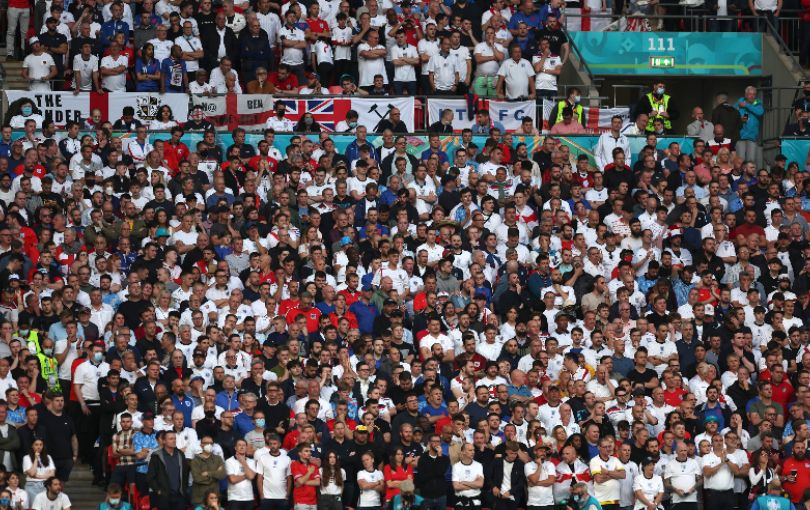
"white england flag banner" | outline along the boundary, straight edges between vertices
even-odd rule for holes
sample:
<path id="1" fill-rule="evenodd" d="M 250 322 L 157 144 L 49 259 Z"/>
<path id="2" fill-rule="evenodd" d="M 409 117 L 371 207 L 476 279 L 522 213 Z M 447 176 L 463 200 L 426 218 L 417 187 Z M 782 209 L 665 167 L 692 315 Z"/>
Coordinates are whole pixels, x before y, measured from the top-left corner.
<path id="1" fill-rule="evenodd" d="M 58 127 L 64 127 L 68 121 L 80 122 L 89 117 L 91 108 L 89 94 L 75 95 L 71 92 L 42 92 L 7 90 L 5 92 L 9 105 L 20 99 L 30 99 L 43 117 L 52 119 Z"/>
<path id="2" fill-rule="evenodd" d="M 112 93 L 106 94 L 108 98 L 108 118 L 112 121 L 119 119 L 125 106 L 132 106 L 135 111 L 135 118 L 146 124 L 157 118 L 158 112 L 162 106 L 167 105 L 171 108 L 174 120 L 181 124 L 188 120 L 189 104 L 189 96 L 185 94 L 165 94 L 142 92 L 144 93 L 135 92 L 131 93 Z"/>
<path id="3" fill-rule="evenodd" d="M 489 110 L 491 120 L 501 123 L 506 131 L 513 131 L 520 127 L 522 119 L 527 116 L 534 119 L 536 108 L 534 101 L 519 101 L 513 102 L 489 100 L 485 102 L 485 107 Z M 468 102 L 463 99 L 454 99 L 430 98 L 428 102 L 429 125 L 438 121 L 443 110 L 450 109 L 453 113 L 453 120 L 452 125 L 455 131 L 459 131 L 463 129 L 472 127 L 474 120 L 474 112 L 469 111 Z"/>
<path id="4" fill-rule="evenodd" d="M 406 125 L 408 132 L 413 132 L 415 127 L 415 102 L 413 97 L 396 98 L 386 97 L 379 97 L 374 99 L 364 98 L 351 98 L 351 109 L 358 113 L 358 125 L 362 126 L 366 126 L 369 132 L 377 132 L 377 127 L 383 119 L 390 119 L 390 111 L 394 108 L 399 109 L 401 115 L 400 120 Z M 336 123 L 340 121 L 345 119 L 336 119 Z"/>
<path id="5" fill-rule="evenodd" d="M 228 127 L 229 114 L 226 96 L 222 95 L 214 96 L 192 95 L 192 106 L 201 106 L 206 119 L 218 128 L 227 129 Z"/>

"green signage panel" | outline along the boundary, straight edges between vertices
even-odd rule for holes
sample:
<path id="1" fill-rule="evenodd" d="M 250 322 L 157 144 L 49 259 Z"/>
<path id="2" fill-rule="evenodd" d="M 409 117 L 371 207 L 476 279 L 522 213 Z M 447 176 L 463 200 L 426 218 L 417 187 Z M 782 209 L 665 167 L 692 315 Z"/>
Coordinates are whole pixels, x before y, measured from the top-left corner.
<path id="1" fill-rule="evenodd" d="M 754 76 L 762 74 L 762 35 L 757 33 L 680 33 L 658 32 L 654 33 L 634 32 L 570 32 L 569 36 L 594 75 L 659 75 L 678 76 L 705 75 L 718 76 Z"/>

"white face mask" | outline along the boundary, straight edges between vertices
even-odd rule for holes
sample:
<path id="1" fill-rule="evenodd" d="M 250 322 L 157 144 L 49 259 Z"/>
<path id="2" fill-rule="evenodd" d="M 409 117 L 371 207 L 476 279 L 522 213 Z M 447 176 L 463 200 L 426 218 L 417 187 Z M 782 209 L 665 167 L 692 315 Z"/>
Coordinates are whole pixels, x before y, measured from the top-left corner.
<path id="1" fill-rule="evenodd" d="M 213 445 L 211 444 L 204 444 L 202 448 L 204 452 L 209 453 L 211 453 L 213 450 Z"/>

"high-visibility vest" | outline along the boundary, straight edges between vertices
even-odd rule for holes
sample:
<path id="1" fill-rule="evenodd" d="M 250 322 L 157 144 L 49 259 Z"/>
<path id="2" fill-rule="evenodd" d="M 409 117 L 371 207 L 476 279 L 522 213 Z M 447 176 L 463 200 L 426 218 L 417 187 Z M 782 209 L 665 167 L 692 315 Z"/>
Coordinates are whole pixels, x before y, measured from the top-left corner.
<path id="1" fill-rule="evenodd" d="M 58 364 L 54 358 L 46 356 L 42 353 L 35 354 L 39 360 L 41 369 L 41 375 L 47 384 L 48 388 L 55 391 L 61 391 L 61 387 L 58 375 Z"/>
<path id="2" fill-rule="evenodd" d="M 656 107 L 662 106 L 664 111 L 668 111 L 668 102 L 671 96 L 664 94 L 660 101 L 655 99 L 652 93 L 648 93 L 647 96 L 651 106 L 658 112 L 662 111 Z M 654 121 L 657 119 L 662 119 L 665 129 L 671 129 L 671 123 L 669 118 L 665 118 L 658 115 L 650 116 L 645 130 L 652 132 L 654 129 Z"/>
<path id="3" fill-rule="evenodd" d="M 569 106 L 567 101 L 563 100 L 558 102 L 557 108 L 558 108 L 555 124 L 562 122 L 563 118 L 563 109 Z M 582 123 L 583 109 L 581 105 L 578 104 L 572 107 L 574 114 L 577 118 L 578 122 Z"/>
<path id="4" fill-rule="evenodd" d="M 35 355 L 41 352 L 38 334 L 36 330 L 30 330 L 27 338 L 24 338 L 18 331 L 17 333 L 27 344 L 28 349 L 31 354 Z"/>

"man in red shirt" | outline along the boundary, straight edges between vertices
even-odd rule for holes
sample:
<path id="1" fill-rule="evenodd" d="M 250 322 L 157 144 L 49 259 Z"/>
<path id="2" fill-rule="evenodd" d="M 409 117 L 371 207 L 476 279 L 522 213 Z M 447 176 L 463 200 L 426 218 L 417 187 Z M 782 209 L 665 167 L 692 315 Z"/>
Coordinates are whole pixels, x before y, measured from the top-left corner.
<path id="1" fill-rule="evenodd" d="M 317 466 L 310 462 L 312 454 L 311 447 L 303 443 L 299 448 L 298 455 L 300 460 L 291 462 L 290 470 L 294 480 L 293 499 L 297 505 L 311 505 L 313 506 L 317 504 L 317 488 L 320 484 L 320 474 Z"/>
<path id="2" fill-rule="evenodd" d="M 183 128 L 176 126 L 171 129 L 171 138 L 164 145 L 164 162 L 171 172 L 172 177 L 178 174 L 180 162 L 186 159 L 190 153 L 188 148 L 181 140 L 184 133 Z"/>
<path id="3" fill-rule="evenodd" d="M 289 72 L 289 68 L 286 64 L 282 63 L 278 67 L 278 71 L 270 74 L 269 81 L 277 88 L 277 94 L 284 95 L 297 95 L 299 83 L 297 77 Z"/>
<path id="4" fill-rule="evenodd" d="M 275 174 L 278 167 L 278 161 L 268 154 L 272 145 L 266 140 L 260 140 L 258 143 L 258 149 L 259 153 L 248 161 L 247 166 L 258 173 L 260 173 L 260 165 L 263 161 L 267 163 L 266 170 L 271 174 Z"/>
<path id="5" fill-rule="evenodd" d="M 319 309 L 312 306 L 313 296 L 308 292 L 302 292 L 300 298 L 298 306 L 289 310 L 286 315 L 286 320 L 288 324 L 294 322 L 298 316 L 303 315 L 306 319 L 308 333 L 316 333 L 319 329 L 319 323 L 321 315 L 321 311 Z"/>
<path id="6" fill-rule="evenodd" d="M 785 460 L 782 467 L 783 487 L 788 494 L 792 502 L 799 504 L 803 499 L 803 494 L 810 486 L 810 460 L 806 459 L 807 445 L 803 442 L 796 442 L 793 446 L 793 455 Z"/>

